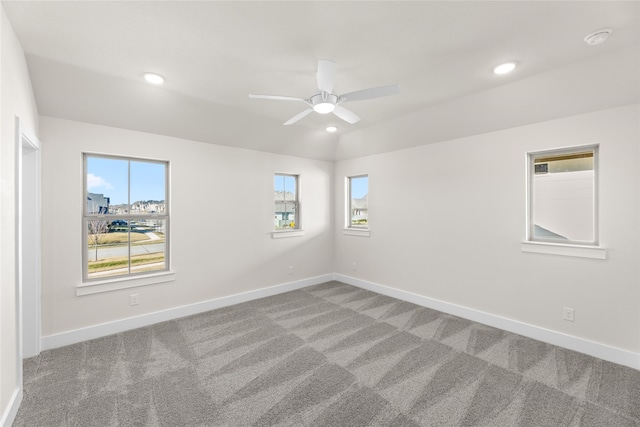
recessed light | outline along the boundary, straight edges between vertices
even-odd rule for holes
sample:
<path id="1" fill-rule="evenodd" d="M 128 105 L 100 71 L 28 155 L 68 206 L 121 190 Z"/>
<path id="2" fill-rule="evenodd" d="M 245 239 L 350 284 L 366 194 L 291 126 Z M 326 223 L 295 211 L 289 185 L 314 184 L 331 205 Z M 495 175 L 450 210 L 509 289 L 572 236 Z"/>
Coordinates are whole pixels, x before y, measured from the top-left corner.
<path id="1" fill-rule="evenodd" d="M 500 75 L 506 74 L 514 70 L 516 66 L 516 62 L 508 62 L 500 65 L 494 68 L 494 70 L 493 70 L 495 74 Z"/>
<path id="2" fill-rule="evenodd" d="M 327 128 L 326 126 L 326 131 L 332 133 L 337 131 L 337 127 L 333 126 L 328 126 Z"/>
<path id="3" fill-rule="evenodd" d="M 589 34 L 589 35 L 585 36 L 584 40 L 587 44 L 591 46 L 600 44 L 607 40 L 607 39 L 612 32 L 612 29 L 601 29 Z"/>
<path id="4" fill-rule="evenodd" d="M 144 75 L 144 79 L 149 83 L 156 85 L 160 85 L 164 83 L 164 78 L 158 74 L 154 73 L 145 73 Z"/>

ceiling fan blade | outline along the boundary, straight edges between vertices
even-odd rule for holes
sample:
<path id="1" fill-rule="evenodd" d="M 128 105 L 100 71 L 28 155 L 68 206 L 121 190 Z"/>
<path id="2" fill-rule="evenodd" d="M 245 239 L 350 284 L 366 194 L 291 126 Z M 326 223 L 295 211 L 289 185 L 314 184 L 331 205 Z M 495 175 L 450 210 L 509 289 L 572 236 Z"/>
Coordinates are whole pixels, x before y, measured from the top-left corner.
<path id="1" fill-rule="evenodd" d="M 400 86 L 397 84 L 391 85 L 365 89 L 341 95 L 340 98 L 341 102 L 347 102 L 364 100 L 382 97 L 396 94 L 400 92 Z"/>
<path id="2" fill-rule="evenodd" d="M 336 106 L 334 110 L 333 109 L 333 114 L 340 118 L 341 119 L 351 124 L 353 124 L 359 121 L 361 119 L 356 114 L 340 106 Z"/>
<path id="3" fill-rule="evenodd" d="M 321 92 L 325 92 L 332 93 L 335 79 L 336 71 L 336 64 L 334 61 L 326 60 L 319 60 L 318 65 L 317 76 L 318 88 Z"/>
<path id="4" fill-rule="evenodd" d="M 249 98 L 256 99 L 280 100 L 291 101 L 299 101 L 306 102 L 303 98 L 291 97 L 286 96 L 266 95 L 261 95 L 249 94 Z"/>
<path id="5" fill-rule="evenodd" d="M 283 124 L 286 125 L 284 126 L 290 125 L 295 123 L 309 114 L 314 110 L 310 108 L 293 117 Z"/>

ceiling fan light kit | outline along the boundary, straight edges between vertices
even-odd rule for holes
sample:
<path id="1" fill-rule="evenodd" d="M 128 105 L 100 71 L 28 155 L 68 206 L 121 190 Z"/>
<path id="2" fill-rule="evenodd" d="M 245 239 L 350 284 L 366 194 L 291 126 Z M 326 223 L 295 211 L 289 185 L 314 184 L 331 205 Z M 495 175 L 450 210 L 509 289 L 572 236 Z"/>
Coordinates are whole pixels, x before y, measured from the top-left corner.
<path id="1" fill-rule="evenodd" d="M 360 119 L 355 113 L 339 105 L 343 103 L 377 98 L 391 95 L 399 93 L 400 89 L 399 85 L 393 85 L 371 88 L 340 95 L 333 93 L 333 88 L 335 80 L 336 68 L 336 62 L 328 60 L 320 60 L 318 63 L 317 76 L 317 85 L 319 92 L 314 94 L 308 98 L 299 98 L 286 96 L 270 95 L 259 95 L 249 94 L 249 98 L 256 99 L 262 99 L 292 101 L 304 102 L 310 107 L 288 120 L 284 125 L 290 125 L 295 123 L 314 111 L 320 114 L 325 114 L 332 113 L 341 119 L 351 124 L 357 123 Z"/>
<path id="2" fill-rule="evenodd" d="M 338 98 L 336 95 L 327 93 L 328 92 L 323 92 L 312 96 L 309 100 L 312 106 L 313 106 L 313 110 L 320 114 L 328 114 L 334 110 L 338 102 Z"/>

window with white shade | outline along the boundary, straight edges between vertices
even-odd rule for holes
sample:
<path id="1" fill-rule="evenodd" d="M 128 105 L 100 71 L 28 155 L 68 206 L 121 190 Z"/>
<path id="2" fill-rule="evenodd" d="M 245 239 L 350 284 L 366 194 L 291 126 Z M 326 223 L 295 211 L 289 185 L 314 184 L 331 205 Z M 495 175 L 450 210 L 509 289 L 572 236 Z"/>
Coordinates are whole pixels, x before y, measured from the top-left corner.
<path id="1" fill-rule="evenodd" d="M 587 146 L 574 148 L 528 153 L 529 169 L 529 195 L 528 240 L 535 242 L 547 242 L 563 244 L 594 245 L 598 244 L 597 210 L 597 180 L 598 146 Z"/>

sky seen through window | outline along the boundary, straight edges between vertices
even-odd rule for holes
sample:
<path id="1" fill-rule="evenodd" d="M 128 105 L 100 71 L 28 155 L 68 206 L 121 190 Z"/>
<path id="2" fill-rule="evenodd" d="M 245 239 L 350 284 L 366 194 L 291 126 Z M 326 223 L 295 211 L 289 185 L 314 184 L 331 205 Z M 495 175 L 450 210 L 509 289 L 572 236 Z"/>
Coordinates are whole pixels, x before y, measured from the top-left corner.
<path id="1" fill-rule="evenodd" d="M 91 156 L 87 158 L 87 190 L 91 193 L 102 194 L 110 199 L 110 205 L 128 204 L 128 161 L 111 158 L 104 158 Z M 165 201 L 165 164 L 161 163 L 139 162 L 131 161 L 130 173 L 131 177 L 131 202 L 152 200 L 159 201 Z"/>

